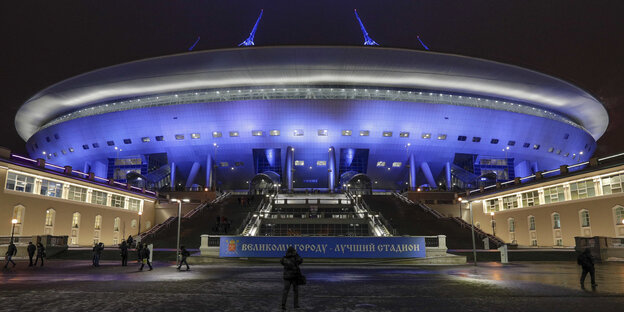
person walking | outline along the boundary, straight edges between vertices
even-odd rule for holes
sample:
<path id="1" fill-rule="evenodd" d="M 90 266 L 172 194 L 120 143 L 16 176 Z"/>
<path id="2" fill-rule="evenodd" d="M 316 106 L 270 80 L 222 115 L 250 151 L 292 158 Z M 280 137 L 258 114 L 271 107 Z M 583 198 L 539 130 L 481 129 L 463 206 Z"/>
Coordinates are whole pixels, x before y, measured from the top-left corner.
<path id="1" fill-rule="evenodd" d="M 141 266 L 139 270 L 140 271 L 142 271 L 145 264 L 146 264 L 146 262 L 149 267 L 149 271 L 153 270 L 153 268 L 149 258 L 150 258 L 150 250 L 147 244 L 143 246 L 141 254 L 142 258 Z"/>
<path id="2" fill-rule="evenodd" d="M 282 303 L 281 305 L 282 309 L 286 309 L 286 303 L 291 284 L 293 289 L 294 295 L 294 308 L 299 308 L 298 299 L 298 279 L 301 274 L 299 266 L 303 261 L 302 257 L 298 256 L 296 249 L 292 246 L 290 246 L 287 251 L 286 255 L 279 261 L 283 267 L 283 276 L 284 284 L 282 298 Z"/>
<path id="3" fill-rule="evenodd" d="M 96 262 L 97 252 L 98 244 L 99 243 L 95 242 L 93 247 L 92 250 L 92 266 L 96 267 Z"/>
<path id="4" fill-rule="evenodd" d="M 137 261 L 138 263 L 142 263 L 142 254 L 143 244 L 142 242 L 138 242 L 136 249 L 137 255 Z"/>
<path id="5" fill-rule="evenodd" d="M 180 252 L 181 256 L 181 260 L 178 267 L 177 266 L 177 270 L 181 270 L 181 267 L 183 263 L 186 265 L 186 271 L 189 271 L 190 269 L 190 268 L 187 262 L 187 257 L 190 256 L 190 252 L 187 251 L 185 247 L 186 246 L 181 246 L 181 250 Z"/>
<path id="6" fill-rule="evenodd" d="M 580 254 L 577 259 L 577 263 L 582 266 L 582 272 L 580 280 L 581 288 L 585 290 L 584 282 L 587 275 L 589 272 L 591 279 L 591 285 L 594 290 L 597 285 L 595 281 L 595 274 L 594 261 L 590 248 L 586 248 L 583 253 Z"/>
<path id="7" fill-rule="evenodd" d="M 94 265 L 95 267 L 99 267 L 99 263 L 102 253 L 104 246 L 102 242 L 100 242 L 95 248 L 95 256 Z"/>
<path id="8" fill-rule="evenodd" d="M 133 246 L 134 240 L 132 236 L 133 235 L 129 235 L 127 241 L 128 248 L 131 248 Z"/>
<path id="9" fill-rule="evenodd" d="M 119 248 L 120 248 L 121 252 L 120 254 L 122 259 L 122 266 L 127 266 L 128 252 L 128 245 L 124 239 L 121 244 Z"/>
<path id="10" fill-rule="evenodd" d="M 27 247 L 27 251 L 29 258 L 29 267 L 32 267 L 33 265 L 33 258 L 35 254 L 36 248 L 36 246 L 30 242 L 29 243 Z"/>
<path id="11" fill-rule="evenodd" d="M 8 268 L 8 264 L 11 263 L 12 263 L 14 268 L 16 265 L 16 263 L 11 258 L 17 254 L 17 250 L 16 246 L 12 240 L 11 240 L 6 253 L 5 256 L 6 262 L 4 267 L 5 269 Z"/>
<path id="12" fill-rule="evenodd" d="M 41 260 L 41 266 L 44 266 L 44 259 L 46 255 L 45 250 L 45 248 L 41 242 L 38 242 L 37 245 L 37 255 L 35 261 L 34 266 L 36 266 L 39 260 L 40 258 Z"/>

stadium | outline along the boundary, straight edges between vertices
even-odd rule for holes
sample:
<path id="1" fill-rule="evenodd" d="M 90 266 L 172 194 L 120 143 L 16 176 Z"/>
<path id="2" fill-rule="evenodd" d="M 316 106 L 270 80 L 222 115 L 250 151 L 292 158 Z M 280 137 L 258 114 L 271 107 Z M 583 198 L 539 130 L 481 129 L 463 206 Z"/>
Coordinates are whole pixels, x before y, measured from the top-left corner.
<path id="1" fill-rule="evenodd" d="M 249 47 L 193 52 L 141 60 L 100 69 L 65 80 L 39 92 L 22 105 L 15 118 L 15 125 L 32 158 L 43 158 L 100 176 L 153 189 L 197 189 L 244 190 L 272 185 L 286 191 L 311 190 L 335 192 L 348 187 L 367 193 L 373 190 L 414 190 L 419 187 L 455 189 L 473 188 L 483 183 L 494 183 L 588 160 L 595 150 L 596 142 L 608 127 L 608 115 L 602 104 L 585 91 L 563 80 L 520 67 L 459 55 L 393 48 L 345 46 L 283 46 L 279 47 Z"/>

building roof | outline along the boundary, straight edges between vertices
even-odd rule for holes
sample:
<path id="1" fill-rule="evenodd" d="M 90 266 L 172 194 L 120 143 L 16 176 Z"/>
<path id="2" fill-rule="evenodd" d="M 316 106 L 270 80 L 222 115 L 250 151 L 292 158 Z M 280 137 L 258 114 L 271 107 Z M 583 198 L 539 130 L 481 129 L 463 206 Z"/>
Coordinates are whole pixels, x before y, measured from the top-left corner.
<path id="1" fill-rule="evenodd" d="M 117 65 L 93 71 L 65 80 L 43 90 L 24 103 L 17 113 L 15 122 L 18 133 L 26 140 L 39 130 L 45 123 L 61 115 L 107 101 L 188 90 L 230 88 L 242 87 L 334 85 L 341 86 L 363 86 L 431 90 L 469 94 L 521 102 L 566 116 L 584 128 L 597 140 L 606 130 L 608 123 L 608 115 L 602 104 L 587 92 L 563 80 L 520 67 L 464 56 L 393 48 L 328 46 L 288 46 L 284 47 L 250 47 L 194 52 L 154 58 Z"/>

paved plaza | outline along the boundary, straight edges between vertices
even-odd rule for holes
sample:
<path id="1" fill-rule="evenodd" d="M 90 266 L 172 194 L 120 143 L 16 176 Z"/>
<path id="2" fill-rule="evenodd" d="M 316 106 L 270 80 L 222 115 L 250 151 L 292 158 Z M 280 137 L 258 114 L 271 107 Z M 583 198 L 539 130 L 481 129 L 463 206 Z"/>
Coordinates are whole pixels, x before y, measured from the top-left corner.
<path id="1" fill-rule="evenodd" d="M 480 263 L 478 267 L 470 266 L 345 266 L 307 265 L 301 267 L 308 278 L 308 285 L 301 287 L 300 311 L 618 311 L 624 304 L 624 263 L 597 264 L 597 287 L 596 292 L 580 290 L 578 283 L 580 268 L 573 262 L 519 262 L 503 266 L 498 263 Z M 154 270 L 139 272 L 137 263 L 132 263 L 127 267 L 121 267 L 118 262 L 104 261 L 101 267 L 92 268 L 89 261 L 67 260 L 51 260 L 43 267 L 29 268 L 25 262 L 18 262 L 17 268 L 2 270 L 0 276 L 0 311 L 280 311 L 282 273 L 280 265 L 196 265 L 188 272 L 177 272 L 172 263 L 156 262 Z M 287 308 L 292 311 L 292 293 Z"/>

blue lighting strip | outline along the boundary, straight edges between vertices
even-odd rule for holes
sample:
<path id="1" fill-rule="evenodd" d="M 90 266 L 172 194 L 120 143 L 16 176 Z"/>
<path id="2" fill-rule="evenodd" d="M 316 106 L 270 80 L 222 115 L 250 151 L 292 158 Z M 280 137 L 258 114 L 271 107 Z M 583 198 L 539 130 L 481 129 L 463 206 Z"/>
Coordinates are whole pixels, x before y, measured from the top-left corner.
<path id="1" fill-rule="evenodd" d="M 429 49 L 423 42 L 420 38 L 421 37 L 417 36 L 418 41 L 420 42 L 423 47 L 427 50 L 429 50 Z"/>
<path id="2" fill-rule="evenodd" d="M 262 9 L 258 18 L 248 38 L 238 45 L 239 46 L 254 46 L 255 44 L 253 40 L 254 40 L 255 34 L 259 23 L 261 19 L 263 13 L 263 9 Z"/>
<path id="3" fill-rule="evenodd" d="M 360 25 L 362 33 L 363 33 L 364 41 L 363 45 L 380 45 L 376 42 L 371 38 L 369 36 L 358 14 L 355 8 L 354 11 L 354 12 L 357 19 Z"/>
<path id="4" fill-rule="evenodd" d="M 194 43 L 188 50 L 191 51 L 193 50 L 200 40 L 200 36 L 199 35 Z"/>

